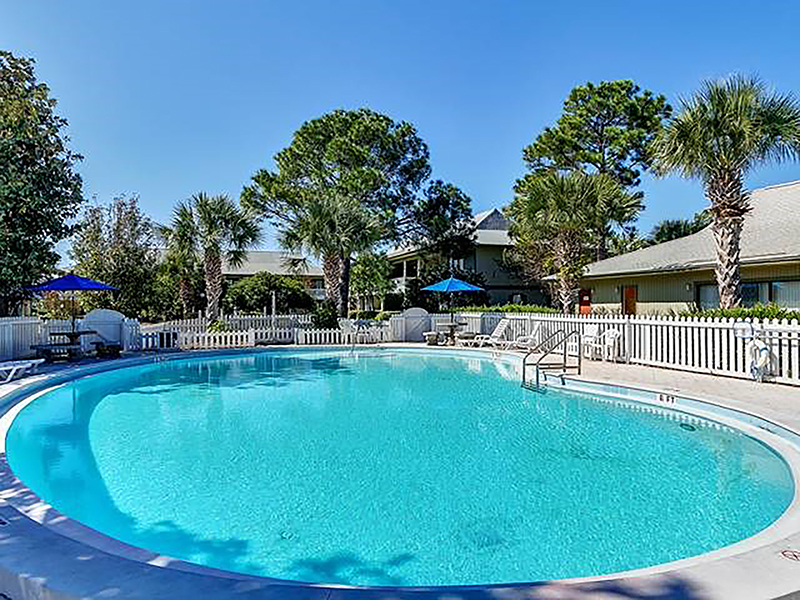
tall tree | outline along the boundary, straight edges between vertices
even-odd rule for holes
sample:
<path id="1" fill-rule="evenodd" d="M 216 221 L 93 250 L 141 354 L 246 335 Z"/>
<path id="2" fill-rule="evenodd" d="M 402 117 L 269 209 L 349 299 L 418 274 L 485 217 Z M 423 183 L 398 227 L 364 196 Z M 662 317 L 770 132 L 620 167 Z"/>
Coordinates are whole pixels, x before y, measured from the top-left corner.
<path id="1" fill-rule="evenodd" d="M 737 307 L 741 304 L 740 239 L 744 220 L 750 209 L 750 195 L 744 186 L 744 177 L 756 167 L 764 163 L 798 159 L 800 155 L 800 104 L 791 94 L 778 94 L 768 90 L 761 80 L 736 75 L 724 80 L 706 82 L 693 97 L 682 102 L 680 112 L 668 124 L 655 143 L 656 168 L 660 174 L 677 173 L 686 178 L 699 179 L 703 183 L 712 219 L 712 227 L 717 249 L 716 279 L 719 288 L 720 304 L 723 309 Z"/>
<path id="2" fill-rule="evenodd" d="M 414 207 L 407 226 L 407 237 L 409 243 L 418 247 L 427 255 L 435 255 L 449 261 L 464 258 L 474 247 L 475 233 L 476 229 L 471 207 L 471 199 L 455 185 L 437 180 L 430 183 L 421 197 Z"/>
<path id="3" fill-rule="evenodd" d="M 613 178 L 604 174 L 587 174 L 581 171 L 562 172 L 550 171 L 537 174 L 531 173 L 518 182 L 515 189 L 515 198 L 506 211 L 511 220 L 510 233 L 525 255 L 540 265 L 545 273 L 554 273 L 557 278 L 557 296 L 564 312 L 569 313 L 573 312 L 579 289 L 579 281 L 583 268 L 591 259 L 591 240 L 586 237 L 587 228 L 597 219 L 596 211 L 606 204 L 623 201 L 626 192 Z"/>
<path id="4" fill-rule="evenodd" d="M 371 248 L 380 241 L 395 241 L 400 239 L 409 225 L 419 189 L 430 174 L 428 148 L 410 123 L 396 122 L 386 116 L 363 108 L 351 111 L 337 110 L 305 123 L 295 132 L 291 144 L 275 156 L 276 171 L 259 170 L 242 193 L 243 204 L 257 208 L 277 227 L 282 245 L 288 249 L 302 249 L 322 260 L 327 295 L 335 304 L 340 315 L 345 315 L 348 307 L 350 265 L 354 254 Z"/>
<path id="5" fill-rule="evenodd" d="M 169 245 L 168 252 L 184 260 L 187 266 L 194 260 L 202 261 L 205 278 L 206 300 L 206 314 L 211 321 L 219 319 L 223 283 L 222 265 L 224 261 L 233 266 L 241 266 L 247 255 L 247 251 L 259 243 L 261 236 L 258 220 L 251 211 L 241 208 L 226 195 L 211 196 L 200 192 L 187 201 L 179 203 L 174 212 L 171 227 L 162 230 Z"/>
<path id="6" fill-rule="evenodd" d="M 83 200 L 81 179 L 74 167 L 81 157 L 70 150 L 66 133 L 67 121 L 55 114 L 56 100 L 51 97 L 49 88 L 36 80 L 33 60 L 0 51 L 0 314 L 8 314 L 22 298 L 24 287 L 37 282 L 44 276 L 53 272 L 59 258 L 55 248 L 56 243 L 68 237 L 71 231 L 69 221 L 76 216 Z"/>
<path id="7" fill-rule="evenodd" d="M 229 311 L 235 310 L 253 313 L 271 309 L 274 294 L 276 312 L 281 313 L 311 309 L 314 305 L 314 300 L 308 293 L 302 281 L 293 277 L 278 275 L 266 271 L 262 271 L 241 279 L 230 286 L 225 293 L 224 302 Z"/>
<path id="8" fill-rule="evenodd" d="M 639 186 L 641 171 L 650 167 L 652 158 L 650 146 L 661 127 L 662 121 L 670 116 L 671 108 L 662 94 L 657 96 L 627 80 L 597 83 L 588 83 L 574 88 L 564 103 L 563 113 L 555 126 L 546 128 L 533 143 L 523 150 L 523 157 L 531 172 L 581 170 L 592 173 L 608 174 L 629 191 Z M 600 217 L 600 224 L 591 225 L 595 238 L 595 260 L 606 258 L 611 233 Z M 635 220 L 638 210 L 629 212 L 626 224 Z M 637 193 L 635 199 L 641 200 L 643 194 Z"/>
<path id="9" fill-rule="evenodd" d="M 353 264 L 351 278 L 351 292 L 358 298 L 377 298 L 380 304 L 380 309 L 384 311 L 384 303 L 387 296 L 394 291 L 395 285 L 391 276 L 392 266 L 385 254 L 367 251 L 359 254 Z"/>
<path id="10" fill-rule="evenodd" d="M 177 277 L 178 295 L 181 306 L 182 317 L 187 318 L 193 313 L 197 292 L 196 277 L 197 272 L 202 270 L 202 257 L 198 251 L 197 240 L 198 234 L 191 202 L 182 202 L 174 209 L 171 225 L 159 227 L 159 232 L 167 250 L 164 259 L 163 270 L 169 275 Z"/>
<path id="11" fill-rule="evenodd" d="M 94 205 L 88 208 L 79 222 L 74 235 L 69 253 L 76 273 L 115 286 L 119 290 L 111 294 L 84 294 L 81 298 L 81 305 L 88 310 L 99 307 L 115 309 L 130 317 L 151 318 L 157 310 L 154 301 L 153 292 L 158 263 L 157 237 L 154 224 L 140 209 L 137 195 L 127 196 L 115 197 L 109 206 Z"/>

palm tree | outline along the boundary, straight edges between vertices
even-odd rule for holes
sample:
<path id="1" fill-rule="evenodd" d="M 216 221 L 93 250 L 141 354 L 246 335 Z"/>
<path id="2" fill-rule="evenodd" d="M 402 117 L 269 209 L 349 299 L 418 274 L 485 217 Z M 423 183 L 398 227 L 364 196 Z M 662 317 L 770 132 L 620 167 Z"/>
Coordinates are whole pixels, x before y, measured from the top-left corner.
<path id="1" fill-rule="evenodd" d="M 769 162 L 779 162 L 800 157 L 800 105 L 792 95 L 772 93 L 758 78 L 733 76 L 728 79 L 704 83 L 700 91 L 691 98 L 682 102 L 681 110 L 665 127 L 654 143 L 655 170 L 660 174 L 677 173 L 686 178 L 699 179 L 703 184 L 711 215 L 713 232 L 717 249 L 716 276 L 722 309 L 736 307 L 741 303 L 740 278 L 740 238 L 744 220 L 750 209 L 750 194 L 744 187 L 744 177 L 757 166 Z"/>
<path id="2" fill-rule="evenodd" d="M 202 192 L 193 196 L 188 201 L 180 202 L 174 211 L 171 227 L 163 229 L 168 245 L 168 251 L 178 262 L 183 270 L 181 275 L 180 290 L 182 304 L 189 301 L 186 295 L 191 293 L 188 283 L 189 270 L 198 261 L 202 262 L 205 280 L 207 307 L 207 317 L 212 321 L 218 319 L 223 280 L 222 269 L 223 260 L 233 266 L 242 265 L 248 250 L 258 244 L 261 238 L 261 233 L 258 219 L 249 211 L 241 209 L 226 195 L 210 196 Z"/>
<path id="3" fill-rule="evenodd" d="M 327 298 L 333 302 L 340 316 L 346 316 L 349 303 L 350 269 L 353 255 L 371 249 L 380 238 L 383 232 L 380 215 L 367 209 L 356 199 L 342 197 L 334 198 L 313 195 L 290 204 L 290 210 L 282 214 L 282 220 L 276 224 L 279 228 L 278 239 L 281 246 L 292 252 L 308 253 L 321 261 Z"/>
<path id="4" fill-rule="evenodd" d="M 706 210 L 696 213 L 692 219 L 666 219 L 659 222 L 655 225 L 649 236 L 649 241 L 652 245 L 681 238 L 698 232 L 707 227 L 711 221 L 711 214 Z"/>
<path id="5" fill-rule="evenodd" d="M 621 185 L 615 185 L 616 180 L 607 175 L 602 175 L 594 180 L 600 186 L 598 190 L 597 203 L 592 211 L 593 217 L 589 225 L 590 230 L 594 236 L 595 255 L 593 260 L 603 260 L 609 256 L 609 244 L 613 242 L 616 233 L 615 227 L 625 233 L 625 227 L 637 218 L 638 214 L 643 210 L 642 195 L 638 193 L 627 193 Z"/>
<path id="6" fill-rule="evenodd" d="M 556 273 L 557 281 L 557 295 L 563 311 L 567 313 L 573 312 L 579 289 L 579 281 L 583 268 L 593 254 L 595 241 L 591 233 L 612 206 L 625 206 L 631 203 L 630 195 L 610 176 L 603 174 L 589 174 L 579 171 L 564 173 L 552 171 L 538 174 L 531 173 L 517 183 L 515 198 L 507 210 L 512 222 L 511 233 L 517 243 L 533 251 L 528 254 L 542 260 L 547 271 Z"/>
<path id="7" fill-rule="evenodd" d="M 194 296 L 193 281 L 193 275 L 198 267 L 199 259 L 197 252 L 195 236 L 196 232 L 193 215 L 190 204 L 186 202 L 180 202 L 174 210 L 171 226 L 159 226 L 159 233 L 167 248 L 165 260 L 169 267 L 169 272 L 178 276 L 178 295 L 181 303 L 183 317 L 187 318 L 190 314 Z"/>

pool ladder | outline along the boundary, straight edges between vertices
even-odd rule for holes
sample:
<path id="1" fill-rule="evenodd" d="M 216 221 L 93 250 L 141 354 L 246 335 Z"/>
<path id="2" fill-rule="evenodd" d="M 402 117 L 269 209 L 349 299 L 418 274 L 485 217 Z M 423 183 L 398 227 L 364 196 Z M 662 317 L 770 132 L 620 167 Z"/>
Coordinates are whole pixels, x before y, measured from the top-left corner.
<path id="1" fill-rule="evenodd" d="M 524 355 L 522 365 L 522 387 L 536 391 L 541 391 L 541 374 L 544 369 L 560 368 L 562 377 L 566 374 L 568 367 L 568 341 L 574 336 L 577 340 L 577 374 L 581 374 L 581 363 L 582 357 L 581 338 L 579 330 L 566 331 L 561 329 L 551 334 Z M 563 359 L 560 364 L 549 365 L 541 365 L 542 361 L 548 356 L 555 353 L 561 347 L 563 351 Z M 527 366 L 535 366 L 535 384 L 527 380 Z M 533 364 L 528 362 L 529 356 L 541 353 Z"/>

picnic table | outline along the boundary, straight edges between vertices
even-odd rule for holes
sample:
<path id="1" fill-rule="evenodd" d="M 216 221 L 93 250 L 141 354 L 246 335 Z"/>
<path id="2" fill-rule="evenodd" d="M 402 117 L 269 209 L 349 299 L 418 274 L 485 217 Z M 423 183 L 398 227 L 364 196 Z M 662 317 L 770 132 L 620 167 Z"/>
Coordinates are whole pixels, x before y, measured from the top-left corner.
<path id="1" fill-rule="evenodd" d="M 467 322 L 463 322 L 449 321 L 451 322 L 438 323 L 437 326 L 438 329 L 446 329 L 447 331 L 446 335 L 447 343 L 452 346 L 454 346 L 456 342 L 456 334 L 459 328 L 467 326 Z"/>
<path id="2" fill-rule="evenodd" d="M 70 344 L 79 344 L 81 337 L 85 335 L 92 335 L 98 333 L 93 330 L 66 330 L 64 331 L 53 331 L 48 334 L 52 337 L 64 336 L 68 339 Z"/>
<path id="3" fill-rule="evenodd" d="M 65 331 L 54 331 L 49 333 L 51 338 L 64 337 L 68 338 L 66 342 L 53 342 L 45 344 L 35 344 L 30 347 L 36 351 L 38 357 L 45 358 L 48 362 L 58 357 L 64 356 L 69 360 L 75 360 L 83 357 L 82 347 L 80 342 L 80 338 L 85 335 L 91 335 L 97 333 L 93 330 L 69 330 Z"/>

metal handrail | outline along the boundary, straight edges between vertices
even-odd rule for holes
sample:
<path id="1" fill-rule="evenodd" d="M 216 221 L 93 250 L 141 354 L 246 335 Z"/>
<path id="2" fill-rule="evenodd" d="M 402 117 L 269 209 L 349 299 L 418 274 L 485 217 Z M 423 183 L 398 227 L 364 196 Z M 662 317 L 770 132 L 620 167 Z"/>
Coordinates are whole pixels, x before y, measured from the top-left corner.
<path id="1" fill-rule="evenodd" d="M 527 381 L 526 373 L 528 364 L 527 361 L 530 355 L 538 352 L 550 342 L 560 336 L 563 337 L 555 343 L 549 348 L 544 351 L 534 364 L 536 368 L 536 388 L 540 388 L 540 364 L 544 358 L 548 356 L 557 348 L 562 345 L 564 355 L 562 368 L 567 369 L 567 341 L 573 336 L 578 337 L 578 349 L 577 354 L 578 362 L 577 366 L 579 375 L 581 371 L 581 359 L 582 355 L 580 331 L 578 330 L 566 331 L 561 329 L 551 334 L 535 347 L 527 352 L 523 358 L 522 379 L 522 385 L 525 386 Z"/>

